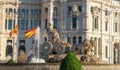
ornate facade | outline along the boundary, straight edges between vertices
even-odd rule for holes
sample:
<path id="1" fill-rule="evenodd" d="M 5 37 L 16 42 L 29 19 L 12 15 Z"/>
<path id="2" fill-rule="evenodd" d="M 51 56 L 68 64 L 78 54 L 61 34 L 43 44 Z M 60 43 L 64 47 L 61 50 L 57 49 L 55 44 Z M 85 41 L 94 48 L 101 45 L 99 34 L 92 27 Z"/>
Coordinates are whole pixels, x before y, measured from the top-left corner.
<path id="1" fill-rule="evenodd" d="M 84 39 L 93 39 L 95 42 L 95 47 L 93 48 L 95 52 L 94 55 L 103 60 L 104 63 L 119 63 L 120 61 L 119 45 L 120 39 L 120 23 L 119 19 L 120 13 L 120 1 L 118 0 L 33 0 L 35 1 L 29 0 L 0 0 L 0 59 L 2 60 L 6 60 L 6 56 L 8 55 L 12 56 L 15 61 L 19 52 L 19 49 L 23 49 L 25 52 L 27 57 L 29 55 L 29 51 L 35 46 L 36 40 L 32 37 L 28 39 L 25 39 L 24 32 L 34 27 L 39 26 L 41 29 L 40 43 L 42 44 L 47 38 L 46 31 L 49 25 L 49 23 L 53 23 L 53 28 L 54 28 L 59 32 L 61 39 L 61 40 L 66 41 L 72 44 L 73 45 L 77 44 L 81 44 Z M 14 28 L 17 23 L 19 26 L 19 31 L 18 35 L 14 35 L 14 37 L 10 38 L 9 37 L 9 32 Z M 7 49 L 9 50 L 9 47 L 11 50 L 8 52 Z M 11 53 L 12 51 L 12 55 L 7 53 Z"/>

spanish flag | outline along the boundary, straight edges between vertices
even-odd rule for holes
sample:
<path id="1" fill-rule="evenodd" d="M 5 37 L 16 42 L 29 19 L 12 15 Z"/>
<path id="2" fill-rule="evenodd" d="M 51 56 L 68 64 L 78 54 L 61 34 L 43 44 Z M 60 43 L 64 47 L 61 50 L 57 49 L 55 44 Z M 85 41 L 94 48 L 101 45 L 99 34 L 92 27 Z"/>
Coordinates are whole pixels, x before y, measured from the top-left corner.
<path id="1" fill-rule="evenodd" d="M 33 28 L 25 32 L 25 37 L 28 38 L 34 36 L 36 33 L 37 27 Z"/>
<path id="2" fill-rule="evenodd" d="M 14 29 L 9 33 L 10 38 L 15 34 L 19 33 L 18 32 L 18 25 L 16 25 Z"/>

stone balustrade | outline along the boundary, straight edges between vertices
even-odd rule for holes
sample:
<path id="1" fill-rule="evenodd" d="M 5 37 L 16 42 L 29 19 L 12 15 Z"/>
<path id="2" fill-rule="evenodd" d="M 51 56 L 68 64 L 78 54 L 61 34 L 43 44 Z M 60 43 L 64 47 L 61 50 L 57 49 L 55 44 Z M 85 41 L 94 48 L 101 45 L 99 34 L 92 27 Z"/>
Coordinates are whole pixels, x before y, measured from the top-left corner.
<path id="1" fill-rule="evenodd" d="M 22 64 L 17 63 L 19 64 L 2 64 L 1 62 L 0 66 L 0 70 L 59 70 L 59 65 L 61 64 L 56 63 L 52 63 L 48 64 L 50 63 L 45 64 L 41 64 L 37 63 L 38 64 L 32 63 L 28 64 L 30 63 Z M 120 64 L 109 64 L 111 65 L 107 64 L 85 64 L 83 65 L 82 66 L 82 70 L 119 70 L 120 68 Z"/>

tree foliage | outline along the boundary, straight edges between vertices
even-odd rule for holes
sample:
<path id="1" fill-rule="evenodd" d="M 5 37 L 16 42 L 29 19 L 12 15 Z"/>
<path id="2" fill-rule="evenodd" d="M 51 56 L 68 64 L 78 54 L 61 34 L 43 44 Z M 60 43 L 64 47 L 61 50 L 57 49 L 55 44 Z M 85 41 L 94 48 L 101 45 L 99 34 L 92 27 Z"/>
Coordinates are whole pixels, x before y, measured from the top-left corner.
<path id="1" fill-rule="evenodd" d="M 60 70 L 81 70 L 81 63 L 80 62 L 74 53 L 70 52 L 69 52 L 65 58 L 63 59 L 61 63 Z"/>
<path id="2" fill-rule="evenodd" d="M 14 59 L 10 59 L 7 63 L 11 63 L 9 64 L 16 63 L 12 60 Z"/>

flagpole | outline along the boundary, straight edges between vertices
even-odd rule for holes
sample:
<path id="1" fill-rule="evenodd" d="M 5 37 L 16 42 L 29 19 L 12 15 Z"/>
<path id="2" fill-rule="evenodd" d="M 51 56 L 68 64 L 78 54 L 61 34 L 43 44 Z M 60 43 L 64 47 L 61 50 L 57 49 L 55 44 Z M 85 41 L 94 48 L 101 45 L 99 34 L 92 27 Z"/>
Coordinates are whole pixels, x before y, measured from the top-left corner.
<path id="1" fill-rule="evenodd" d="M 19 25 L 18 28 L 17 37 L 15 38 L 17 38 L 16 51 L 16 62 L 18 62 L 19 49 Z M 18 23 L 17 24 L 18 26 Z"/>
<path id="2" fill-rule="evenodd" d="M 40 30 L 38 26 L 37 28 L 37 34 L 38 32 L 37 36 L 38 40 L 37 39 L 38 44 L 37 42 L 38 50 L 38 63 L 39 61 L 39 42 L 40 42 L 39 38 L 40 32 L 39 34 Z"/>
<path id="3" fill-rule="evenodd" d="M 15 46 L 14 42 L 15 44 L 14 38 L 15 40 L 14 36 L 12 37 L 13 41 L 13 47 L 12 54 L 12 58 L 14 61 L 15 53 Z"/>

